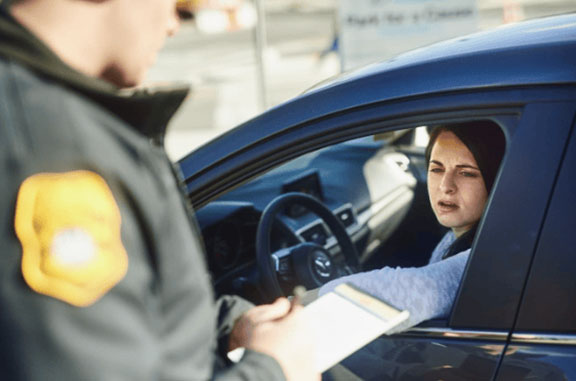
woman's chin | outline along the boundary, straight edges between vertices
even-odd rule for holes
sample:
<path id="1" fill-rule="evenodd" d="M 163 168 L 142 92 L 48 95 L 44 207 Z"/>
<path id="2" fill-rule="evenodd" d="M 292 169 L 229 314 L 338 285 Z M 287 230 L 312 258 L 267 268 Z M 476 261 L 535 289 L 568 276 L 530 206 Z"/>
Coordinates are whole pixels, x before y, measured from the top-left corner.
<path id="1" fill-rule="evenodd" d="M 459 227 L 460 225 L 460 221 L 453 216 L 445 214 L 441 214 L 443 215 L 438 215 L 437 218 L 440 224 L 445 227 L 447 228 L 454 229 Z"/>

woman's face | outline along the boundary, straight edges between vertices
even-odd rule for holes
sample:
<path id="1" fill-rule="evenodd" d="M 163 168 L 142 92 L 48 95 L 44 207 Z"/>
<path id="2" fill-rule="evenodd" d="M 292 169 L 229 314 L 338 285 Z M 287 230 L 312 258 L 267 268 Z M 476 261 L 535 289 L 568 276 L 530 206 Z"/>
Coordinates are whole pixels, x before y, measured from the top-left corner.
<path id="1" fill-rule="evenodd" d="M 472 153 L 454 133 L 443 130 L 437 138 L 432 149 L 428 171 L 428 189 L 431 205 L 440 224 L 447 227 L 451 228 L 457 237 L 466 232 L 481 218 L 488 195 L 482 174 Z"/>

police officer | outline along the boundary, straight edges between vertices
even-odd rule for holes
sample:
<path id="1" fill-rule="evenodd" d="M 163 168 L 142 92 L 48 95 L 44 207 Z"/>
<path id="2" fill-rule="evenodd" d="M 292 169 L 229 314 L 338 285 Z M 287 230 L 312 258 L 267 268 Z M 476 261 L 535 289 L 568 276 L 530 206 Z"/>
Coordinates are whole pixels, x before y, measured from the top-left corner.
<path id="1" fill-rule="evenodd" d="M 137 90 L 127 94 L 118 90 L 139 85 L 167 35 L 174 34 L 178 26 L 174 0 L 14 0 L 10 5 L 4 0 L 0 16 L 0 284 L 0 380 L 243 380 L 318 379 L 313 367 L 311 339 L 300 306 L 291 310 L 287 299 L 255 308 L 239 298 L 229 297 L 215 301 L 194 225 L 170 163 L 161 145 L 165 126 L 186 95 L 187 89 L 149 91 Z M 232 366 L 219 352 L 231 349 L 225 344 L 230 334 L 234 345 L 248 348 L 240 362 Z"/>

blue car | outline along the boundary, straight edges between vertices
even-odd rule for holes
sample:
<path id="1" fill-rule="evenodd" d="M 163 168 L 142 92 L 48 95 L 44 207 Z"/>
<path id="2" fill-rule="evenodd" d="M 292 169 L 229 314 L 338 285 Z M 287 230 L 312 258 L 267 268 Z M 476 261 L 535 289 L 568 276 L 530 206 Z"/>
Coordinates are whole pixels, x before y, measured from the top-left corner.
<path id="1" fill-rule="evenodd" d="M 436 44 L 339 76 L 251 120 L 191 153 L 179 163 L 185 178 L 189 198 L 196 212 L 217 294 L 236 293 L 256 303 L 265 303 L 280 295 L 287 295 L 296 283 L 316 288 L 334 277 L 387 266 L 420 266 L 426 264 L 432 249 L 444 233 L 430 209 L 426 188 L 426 164 L 424 156 L 428 128 L 441 124 L 484 121 L 499 125 L 506 135 L 506 152 L 472 248 L 471 255 L 450 315 L 382 339 L 388 349 L 384 373 L 373 379 L 428 380 L 559 380 L 576 379 L 576 131 L 576 15 L 569 14 L 523 22 Z"/>

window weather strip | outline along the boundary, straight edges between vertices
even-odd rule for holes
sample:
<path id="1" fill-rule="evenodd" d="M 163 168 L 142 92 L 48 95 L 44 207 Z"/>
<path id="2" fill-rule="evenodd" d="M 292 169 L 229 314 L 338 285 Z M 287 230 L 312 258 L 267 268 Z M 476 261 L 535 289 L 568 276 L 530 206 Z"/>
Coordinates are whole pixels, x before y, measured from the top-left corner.
<path id="1" fill-rule="evenodd" d="M 518 332 L 513 334 L 511 339 L 512 343 L 519 344 L 544 344 L 567 345 L 576 345 L 576 334 L 552 334 L 538 333 L 522 332 Z"/>
<path id="2" fill-rule="evenodd" d="M 442 339 L 476 340 L 500 341 L 504 343 L 507 339 L 509 334 L 507 331 L 493 331 L 471 330 L 465 330 L 446 328 L 422 327 L 416 327 L 397 335 L 412 337 L 418 337 Z"/>

